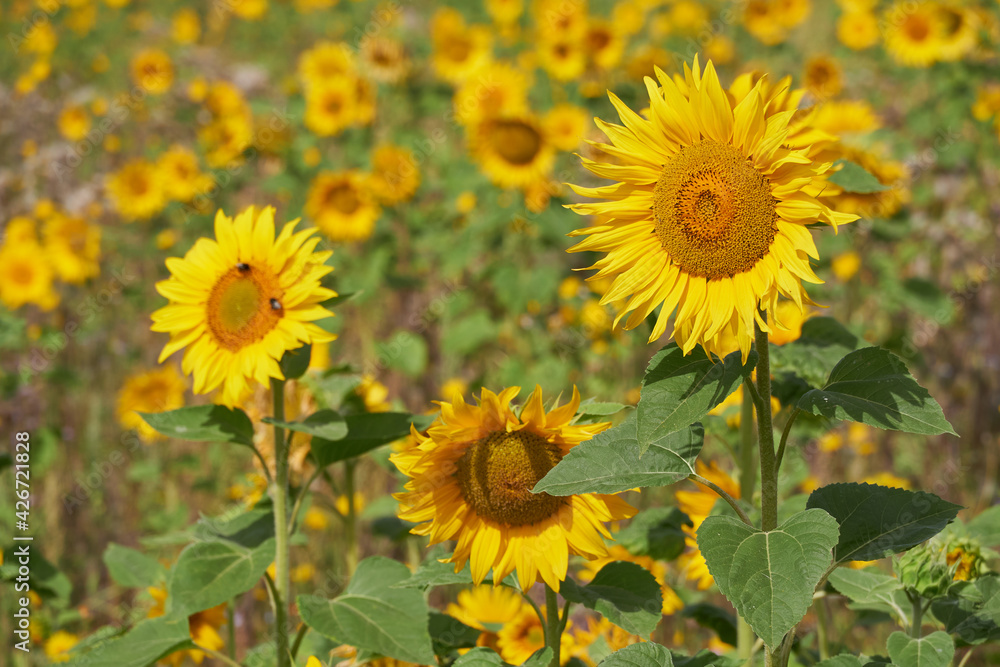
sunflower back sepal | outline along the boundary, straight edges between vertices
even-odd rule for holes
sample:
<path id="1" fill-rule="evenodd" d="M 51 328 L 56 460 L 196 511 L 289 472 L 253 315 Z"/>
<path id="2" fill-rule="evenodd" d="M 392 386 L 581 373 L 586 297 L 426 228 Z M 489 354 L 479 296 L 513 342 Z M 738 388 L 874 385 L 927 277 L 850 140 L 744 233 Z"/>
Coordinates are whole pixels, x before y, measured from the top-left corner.
<path id="1" fill-rule="evenodd" d="M 686 355 L 676 343 L 671 343 L 655 354 L 649 363 L 642 383 L 640 400 L 637 407 L 637 436 L 640 454 L 645 454 L 652 444 L 666 436 L 698 422 L 737 388 L 744 377 L 748 377 L 756 364 L 757 356 L 755 351 L 750 351 L 744 362 L 739 351 L 733 352 L 722 359 L 699 354 Z"/>
<path id="2" fill-rule="evenodd" d="M 254 433 L 252 421 L 243 410 L 219 405 L 202 405 L 186 407 L 171 411 L 156 413 L 139 413 L 143 420 L 159 433 L 169 437 L 192 441 L 213 442 L 227 442 L 252 447 Z"/>

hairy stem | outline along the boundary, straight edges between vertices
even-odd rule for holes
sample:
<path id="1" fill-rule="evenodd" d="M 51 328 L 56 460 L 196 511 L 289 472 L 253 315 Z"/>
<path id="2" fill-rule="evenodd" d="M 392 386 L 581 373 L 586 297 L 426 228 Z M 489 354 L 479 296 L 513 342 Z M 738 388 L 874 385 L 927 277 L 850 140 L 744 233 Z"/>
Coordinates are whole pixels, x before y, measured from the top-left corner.
<path id="1" fill-rule="evenodd" d="M 740 430 L 740 491 L 741 499 L 748 503 L 752 502 L 757 477 L 756 460 L 756 436 L 754 429 L 755 402 L 750 390 L 753 385 L 747 382 L 743 392 L 743 399 L 741 403 Z M 737 653 L 739 658 L 745 661 L 751 660 L 754 648 L 755 636 L 750 626 L 741 616 L 737 616 Z"/>
<path id="2" fill-rule="evenodd" d="M 773 531 L 777 526 L 778 489 L 770 397 L 771 393 L 768 334 L 760 328 L 759 324 L 755 324 L 758 359 L 756 369 L 757 388 L 760 399 L 758 410 L 758 445 L 761 475 L 761 500 L 762 520 L 761 527 L 763 531 Z"/>
<path id="3" fill-rule="evenodd" d="M 290 591 L 288 521 L 288 445 L 285 440 L 284 429 L 274 424 L 275 477 L 271 487 L 271 493 L 274 509 L 276 549 L 273 604 L 275 615 L 277 662 L 278 667 L 289 667 L 291 663 L 287 627 L 287 612 L 290 599 Z M 284 381 L 271 378 L 271 385 L 273 404 L 273 417 L 276 422 L 284 421 Z"/>
<path id="4" fill-rule="evenodd" d="M 753 524 L 749 517 L 739 505 L 737 501 L 724 490 L 720 487 L 708 479 L 696 474 L 692 474 L 687 477 L 690 480 L 708 487 L 728 503 L 736 512 L 739 516 L 741 520 L 749 526 L 753 527 Z"/>
<path id="5" fill-rule="evenodd" d="M 549 667 L 559 667 L 561 663 L 560 659 L 561 637 L 562 632 L 557 593 L 546 584 L 545 586 L 546 598 L 546 639 L 548 646 L 553 650 L 553 656 Z"/>

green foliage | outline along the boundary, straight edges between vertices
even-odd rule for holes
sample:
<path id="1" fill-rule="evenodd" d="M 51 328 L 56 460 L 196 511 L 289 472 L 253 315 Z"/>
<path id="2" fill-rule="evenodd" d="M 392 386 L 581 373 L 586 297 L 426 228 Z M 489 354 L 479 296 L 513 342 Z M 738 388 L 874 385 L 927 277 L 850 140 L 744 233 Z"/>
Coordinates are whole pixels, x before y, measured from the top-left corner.
<path id="1" fill-rule="evenodd" d="M 324 467 L 340 461 L 359 456 L 376 448 L 404 437 L 409 434 L 411 424 L 424 429 L 428 422 L 426 418 L 405 413 L 385 412 L 348 415 L 342 418 L 348 428 L 346 434 L 334 441 L 314 436 L 311 442 L 311 451 L 319 466 Z M 331 418 L 335 422 L 340 420 Z"/>
<path id="2" fill-rule="evenodd" d="M 147 667 L 154 664 L 159 659 L 179 650 L 196 648 L 189 631 L 189 625 L 187 616 L 168 615 L 142 621 L 123 636 L 95 644 L 88 650 L 79 654 L 69 663 L 69 667 L 83 667 L 91 665 L 115 665 L 115 667 Z"/>
<path id="3" fill-rule="evenodd" d="M 819 488 L 810 495 L 807 507 L 824 509 L 838 521 L 840 528 L 840 537 L 834 552 L 834 563 L 876 560 L 895 553 L 903 552 L 934 536 L 956 517 L 961 506 L 945 501 L 933 494 L 867 484 L 841 483 Z"/>
<path id="4" fill-rule="evenodd" d="M 393 586 L 411 577 L 410 572 L 402 563 L 378 556 L 368 558 L 361 562 L 344 592 L 333 600 L 313 595 L 298 595 L 297 602 L 303 621 L 316 631 L 331 639 L 392 658 L 424 664 L 434 663 L 435 659 L 429 627 L 429 609 L 422 593 L 418 590 Z"/>
<path id="5" fill-rule="evenodd" d="M 473 649 L 461 656 L 453 663 L 453 667 L 500 667 L 505 664 L 499 654 L 490 648 L 482 647 L 478 647 Z"/>
<path id="6" fill-rule="evenodd" d="M 948 597 L 934 600 L 931 606 L 934 616 L 944 624 L 946 631 L 954 635 L 964 645 L 978 645 L 988 641 L 1000 641 L 1000 576 L 992 574 L 980 577 L 974 581 L 957 584 L 949 591 Z"/>
<path id="7" fill-rule="evenodd" d="M 701 419 L 732 392 L 742 378 L 749 377 L 757 356 L 752 352 L 745 365 L 741 361 L 740 352 L 734 352 L 720 362 L 697 353 L 685 356 L 676 343 L 672 343 L 653 355 L 643 379 L 640 400 L 637 407 L 637 434 L 640 454 L 667 435 L 688 427 Z"/>
<path id="8" fill-rule="evenodd" d="M 919 639 L 911 637 L 901 632 L 895 632 L 887 639 L 887 649 L 893 664 L 899 667 L 947 667 L 954 656 L 955 648 L 952 638 L 945 632 L 937 631 Z"/>
<path id="9" fill-rule="evenodd" d="M 600 663 L 599 667 L 673 667 L 674 663 L 670 651 L 664 646 L 651 642 L 643 642 L 628 646 L 613 653 Z"/>
<path id="10" fill-rule="evenodd" d="M 112 579 L 120 585 L 133 588 L 144 588 L 156 585 L 164 579 L 166 572 L 158 560 L 139 551 L 114 543 L 110 543 L 104 552 L 103 560 Z"/>
<path id="11" fill-rule="evenodd" d="M 647 555 L 658 560 L 672 561 L 682 553 L 685 547 L 683 525 L 692 525 L 689 518 L 676 507 L 653 507 L 642 511 L 633 518 L 626 527 L 615 534 L 616 541 L 631 553 L 638 555 Z"/>
<path id="12" fill-rule="evenodd" d="M 197 541 L 183 550 L 169 573 L 168 586 L 168 602 L 171 613 L 191 614 L 224 603 L 254 587 L 274 559 L 275 545 L 273 515 L 269 507 L 259 507 L 231 518 L 205 519 L 196 527 L 194 533 Z"/>
<path id="13" fill-rule="evenodd" d="M 889 351 L 874 346 L 849 353 L 835 366 L 823 388 L 811 390 L 800 398 L 797 405 L 801 409 L 833 419 L 856 421 L 880 428 L 929 435 L 945 433 L 955 434 L 937 402 L 913 378 L 902 361 Z"/>
<path id="14" fill-rule="evenodd" d="M 695 460 L 701 450 L 704 437 L 701 425 L 697 424 L 658 436 L 655 440 L 647 444 L 645 454 L 638 438 L 636 413 L 630 413 L 622 424 L 600 433 L 592 439 L 573 448 L 534 488 L 534 492 L 546 492 L 552 495 L 570 495 L 578 493 L 616 493 L 637 487 L 664 486 L 683 480 L 695 471 Z"/>
<path id="15" fill-rule="evenodd" d="M 285 380 L 293 380 L 302 377 L 308 369 L 311 358 L 312 344 L 307 344 L 293 350 L 287 350 L 283 355 L 279 363 L 280 368 L 284 376 Z"/>
<path id="16" fill-rule="evenodd" d="M 856 656 L 849 654 L 841 654 L 816 663 L 816 667 L 864 667 L 861 659 Z"/>
<path id="17" fill-rule="evenodd" d="M 698 529 L 698 545 L 720 590 L 768 647 L 775 648 L 785 635 L 803 618 L 811 603 L 814 590 L 831 564 L 832 550 L 837 543 L 838 533 L 836 520 L 821 509 L 809 509 L 792 516 L 772 532 L 759 531 L 730 516 L 709 516 Z"/>
<path id="18" fill-rule="evenodd" d="M 479 630 L 475 629 L 448 615 L 431 610 L 429 618 L 429 632 L 435 654 L 439 656 L 446 656 L 458 649 L 475 647 L 480 634 Z"/>
<path id="19" fill-rule="evenodd" d="M 840 169 L 829 177 L 830 182 L 838 185 L 846 191 L 861 194 L 866 194 L 888 190 L 888 186 L 882 185 L 878 179 L 856 163 L 845 159 L 841 159 L 834 163 L 835 167 L 839 165 Z"/>
<path id="20" fill-rule="evenodd" d="M 860 570 L 848 568 L 838 568 L 831 573 L 828 579 L 835 589 L 852 601 L 851 607 L 860 610 L 868 609 L 894 615 L 900 619 L 908 618 L 910 603 L 898 579 L 879 571 L 877 568 L 868 568 Z"/>
<path id="21" fill-rule="evenodd" d="M 655 629 L 662 616 L 662 592 L 654 576 L 637 563 L 617 561 L 605 565 L 588 585 L 580 586 L 570 578 L 563 582 L 560 591 L 565 600 L 581 604 L 600 613 L 613 623 L 631 633 L 647 636 Z"/>
<path id="22" fill-rule="evenodd" d="M 801 335 L 798 339 L 780 346 L 773 346 L 770 352 L 771 367 L 773 372 L 778 373 L 790 372 L 799 377 L 813 387 L 822 387 L 833 368 L 847 354 L 856 349 L 858 340 L 854 335 L 833 318 L 825 317 L 813 317 L 803 323 Z"/>
<path id="23" fill-rule="evenodd" d="M 265 417 L 261 420 L 267 424 L 275 425 L 288 430 L 305 433 L 322 439 L 335 441 L 344 438 L 348 433 L 348 426 L 345 418 L 333 410 L 326 409 L 317 411 L 301 421 L 288 421 L 276 420 L 270 417 Z"/>
<path id="24" fill-rule="evenodd" d="M 701 626 L 710 629 L 716 633 L 721 641 L 731 645 L 737 645 L 737 631 L 736 618 L 729 612 L 715 605 L 703 603 L 685 605 L 681 613 L 682 618 L 691 618 Z"/>
<path id="25" fill-rule="evenodd" d="M 176 410 L 159 413 L 139 413 L 142 418 L 159 433 L 167 436 L 191 441 L 228 442 L 253 447 L 253 424 L 245 412 L 237 408 L 230 408 L 219 405 L 203 405 L 180 408 Z"/>

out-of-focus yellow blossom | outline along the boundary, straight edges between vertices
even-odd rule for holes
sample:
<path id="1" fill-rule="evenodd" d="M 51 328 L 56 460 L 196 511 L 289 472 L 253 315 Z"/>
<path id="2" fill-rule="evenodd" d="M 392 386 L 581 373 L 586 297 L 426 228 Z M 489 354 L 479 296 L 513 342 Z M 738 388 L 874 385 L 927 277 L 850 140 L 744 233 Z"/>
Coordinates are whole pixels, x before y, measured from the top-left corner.
<path id="1" fill-rule="evenodd" d="M 159 250 L 168 250 L 176 244 L 178 236 L 176 231 L 172 229 L 165 229 L 158 233 L 156 237 L 156 245 Z"/>
<path id="2" fill-rule="evenodd" d="M 605 617 L 594 618 L 588 615 L 587 622 L 587 629 L 577 628 L 573 634 L 573 655 L 589 667 L 596 667 L 597 663 L 591 658 L 588 648 L 600 639 L 603 644 L 601 654 L 608 652 L 612 653 L 633 644 L 648 641 L 641 636 L 632 634 L 612 623 Z"/>
<path id="3" fill-rule="evenodd" d="M 60 630 L 54 633 L 45 641 L 44 648 L 44 653 L 51 663 L 59 663 L 68 662 L 71 649 L 79 642 L 79 637 L 75 634 Z"/>
<path id="4" fill-rule="evenodd" d="M 67 283 L 78 284 L 98 275 L 100 271 L 99 261 L 101 254 L 101 228 L 79 217 L 58 214 L 48 217 L 43 228 L 44 249 L 57 277 Z"/>
<path id="5" fill-rule="evenodd" d="M 245 20 L 254 21 L 260 20 L 267 13 L 268 7 L 268 0 L 237 0 L 239 1 L 227 5 L 236 15 Z"/>
<path id="6" fill-rule="evenodd" d="M 410 200 L 415 194 L 420 184 L 421 176 L 415 155 L 409 150 L 398 146 L 387 144 L 376 148 L 372 154 L 372 170 L 367 183 L 368 189 L 380 203 L 387 205 L 397 204 Z"/>
<path id="7" fill-rule="evenodd" d="M 683 603 L 666 581 L 668 569 L 667 565 L 648 556 L 636 556 L 619 544 L 614 544 L 608 547 L 608 556 L 584 562 L 583 568 L 578 574 L 581 581 L 590 582 L 605 565 L 617 561 L 626 561 L 638 564 L 652 574 L 660 585 L 663 599 L 662 612 L 666 616 L 672 614 L 683 608 Z"/>
<path id="8" fill-rule="evenodd" d="M 139 413 L 157 413 L 177 409 L 184 406 L 184 396 L 187 386 L 185 380 L 173 365 L 166 365 L 159 368 L 134 374 L 126 380 L 118 395 L 116 412 L 117 418 L 122 428 L 136 430 L 143 442 L 150 443 L 165 438 L 142 419 Z"/>
<path id="9" fill-rule="evenodd" d="M 472 191 L 463 191 L 456 199 L 456 208 L 460 214 L 467 214 L 476 208 L 477 201 L 477 197 Z"/>
<path id="10" fill-rule="evenodd" d="M 456 10 L 449 8 L 440 8 L 431 19 L 432 64 L 438 76 L 453 83 L 460 83 L 478 71 L 492 60 L 492 42 L 490 31 L 487 27 L 475 25 L 467 25 L 463 16 Z"/>
<path id="11" fill-rule="evenodd" d="M 464 396 L 468 390 L 468 384 L 462 378 L 456 377 L 451 377 L 442 384 L 440 391 L 441 398 L 449 402 L 453 402 L 456 395 L 460 396 Z"/>
<path id="12" fill-rule="evenodd" d="M 251 473 L 247 475 L 247 484 L 240 483 L 229 486 L 228 493 L 230 499 L 242 501 L 248 509 L 253 507 L 263 498 L 267 491 L 268 485 L 267 479 L 264 475 L 257 473 Z"/>
<path id="13" fill-rule="evenodd" d="M 845 11 L 838 19 L 836 29 L 837 38 L 842 44 L 853 50 L 863 50 L 875 45 L 879 38 L 878 18 L 870 10 L 858 10 L 856 11 Z"/>
<path id="14" fill-rule="evenodd" d="M 166 196 L 173 200 L 184 203 L 189 202 L 200 194 L 204 194 L 210 190 L 214 183 L 211 177 L 201 172 L 197 156 L 192 150 L 182 145 L 176 144 L 159 156 L 157 166 L 161 173 Z"/>
<path id="15" fill-rule="evenodd" d="M 349 508 L 348 496 L 341 494 L 336 498 L 335 505 L 337 512 L 343 516 L 348 516 Z M 364 508 L 366 503 L 363 495 L 359 492 L 354 492 L 353 497 L 354 510 L 355 514 L 359 514 Z"/>
<path id="16" fill-rule="evenodd" d="M 160 212 L 168 204 L 162 174 L 154 164 L 142 159 L 136 159 L 129 162 L 107 179 L 107 190 L 114 208 L 127 221 L 150 218 Z"/>
<path id="17" fill-rule="evenodd" d="M 193 8 L 181 8 L 172 16 L 171 32 L 171 36 L 174 41 L 180 44 L 190 44 L 197 41 L 201 32 L 201 25 L 198 13 Z"/>
<path id="18" fill-rule="evenodd" d="M 91 126 L 91 122 L 84 107 L 80 105 L 71 105 L 64 108 L 59 115 L 57 122 L 58 129 L 62 136 L 71 141 L 79 141 L 85 137 Z"/>
<path id="19" fill-rule="evenodd" d="M 53 285 L 53 271 L 45 256 L 43 248 L 35 240 L 12 240 L 9 236 L 0 248 L 0 303 L 12 311 L 28 304 L 33 304 L 46 311 L 51 310 L 58 305 L 60 298 Z"/>
<path id="20" fill-rule="evenodd" d="M 881 472 L 876 474 L 868 476 L 861 480 L 864 483 L 894 488 L 911 489 L 911 483 L 907 480 L 899 477 L 889 472 Z"/>
<path id="21" fill-rule="evenodd" d="M 843 86 L 843 77 L 841 68 L 835 59 L 827 55 L 818 55 L 812 57 L 806 62 L 803 73 L 803 83 L 806 89 L 816 98 L 822 100 L 833 97 L 840 93 Z"/>
<path id="22" fill-rule="evenodd" d="M 190 636 L 194 643 L 200 647 L 214 651 L 218 651 L 225 647 L 225 642 L 219 632 L 220 628 L 226 624 L 226 604 L 224 603 L 215 607 L 190 615 L 188 619 Z M 196 664 L 200 665 L 207 656 L 203 650 L 191 649 L 173 653 L 160 660 L 160 664 L 166 664 L 178 667 L 189 657 Z M 148 618 L 156 618 L 164 615 L 168 593 L 166 589 L 156 587 L 152 587 L 147 590 L 156 602 L 147 614 Z"/>
<path id="23" fill-rule="evenodd" d="M 174 77 L 174 69 L 172 61 L 167 53 L 159 49 L 143 49 L 134 55 L 130 64 L 131 77 L 133 82 L 150 94 L 155 95 L 162 94 L 169 90 L 173 83 Z"/>
<path id="24" fill-rule="evenodd" d="M 316 573 L 316 567 L 310 563 L 304 563 L 293 568 L 290 573 L 290 578 L 293 583 L 306 583 L 313 579 Z"/>
<path id="25" fill-rule="evenodd" d="M 367 179 L 359 172 L 353 170 L 340 172 L 321 171 L 313 180 L 308 191 L 304 212 L 329 239 L 341 242 L 357 242 L 367 240 L 373 234 L 381 209 L 369 190 L 367 184 Z"/>
<path id="26" fill-rule="evenodd" d="M 388 397 L 388 388 L 370 375 L 364 375 L 355 389 L 355 393 L 360 396 L 364 404 L 365 408 L 368 412 L 385 412 L 391 409 L 390 403 L 386 400 Z"/>
<path id="27" fill-rule="evenodd" d="M 846 282 L 850 280 L 860 271 L 861 261 L 860 255 L 852 250 L 840 254 L 834 257 L 831 261 L 831 269 L 836 277 L 842 282 Z"/>
<path id="28" fill-rule="evenodd" d="M 329 518 L 327 513 L 315 506 L 311 506 L 305 513 L 303 520 L 303 525 L 308 529 L 314 531 L 322 531 L 327 529 L 329 525 Z"/>

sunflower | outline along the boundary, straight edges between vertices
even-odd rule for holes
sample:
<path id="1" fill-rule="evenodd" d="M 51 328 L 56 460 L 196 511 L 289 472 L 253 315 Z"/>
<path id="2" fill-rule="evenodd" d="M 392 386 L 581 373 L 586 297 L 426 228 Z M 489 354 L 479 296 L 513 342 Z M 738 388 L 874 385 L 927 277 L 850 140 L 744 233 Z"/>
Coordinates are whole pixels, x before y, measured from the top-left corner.
<path id="1" fill-rule="evenodd" d="M 166 52 L 158 49 L 144 49 L 135 54 L 130 64 L 132 81 L 151 95 L 158 95 L 166 92 L 171 87 L 174 77 L 174 68 L 169 56 Z"/>
<path id="2" fill-rule="evenodd" d="M 719 497 L 715 492 L 698 486 L 694 491 L 680 490 L 674 493 L 678 508 L 691 519 L 692 526 L 684 525 L 686 551 L 678 559 L 678 564 L 688 580 L 697 582 L 697 589 L 702 590 L 709 588 L 714 582 L 704 558 L 697 544 L 696 535 L 698 528 L 711 513 Z M 734 498 L 740 497 L 740 485 L 713 462 L 707 465 L 698 459 L 696 466 L 698 474 L 713 482 Z"/>
<path id="3" fill-rule="evenodd" d="M 538 575 L 555 591 L 566 576 L 569 554 L 578 554 L 590 560 L 608 554 L 602 537 L 611 538 L 603 522 L 630 517 L 637 511 L 615 495 L 587 494 L 557 497 L 544 493 L 534 494 L 530 490 L 573 447 L 606 428 L 609 424 L 570 425 L 581 400 L 575 388 L 570 402 L 545 413 L 541 389 L 537 386 L 517 416 L 508 404 L 521 390 L 514 386 L 496 394 L 484 388 L 478 405 L 468 405 L 457 395 L 453 402 L 441 402 L 441 415 L 425 436 L 417 434 L 417 452 L 407 451 L 390 457 L 410 480 L 405 491 L 395 496 L 400 502 L 399 518 L 422 524 L 413 529 L 414 534 L 429 535 L 431 544 L 453 539 L 458 543 L 450 560 L 458 571 L 471 559 L 472 580 L 479 585 L 492 567 L 495 586 L 516 569 L 522 590 L 530 589 Z"/>
<path id="4" fill-rule="evenodd" d="M 620 63 L 624 52 L 625 44 L 623 37 L 610 21 L 590 18 L 583 42 L 589 60 L 599 69 L 608 70 L 612 69 Z"/>
<path id="5" fill-rule="evenodd" d="M 106 186 L 112 205 L 126 221 L 151 218 L 162 210 L 168 202 L 161 173 L 153 163 L 140 158 L 130 161 L 109 177 Z"/>
<path id="6" fill-rule="evenodd" d="M 806 88 L 813 96 L 821 100 L 836 96 L 841 90 L 843 86 L 842 70 L 835 59 L 827 55 L 818 55 L 809 59 L 804 66 L 803 81 Z"/>
<path id="7" fill-rule="evenodd" d="M 171 38 L 176 42 L 180 44 L 191 44 L 197 41 L 201 33 L 201 23 L 199 15 L 194 9 L 188 8 L 182 8 L 175 12 L 172 17 L 171 24 Z"/>
<path id="8" fill-rule="evenodd" d="M 545 628 L 537 613 L 529 605 L 524 605 L 518 615 L 498 631 L 497 650 L 505 662 L 515 665 L 521 665 L 536 652 L 545 647 Z M 560 665 L 567 664 L 575 652 L 572 634 L 568 631 L 572 629 L 572 621 L 569 621 L 560 637 Z"/>
<path id="9" fill-rule="evenodd" d="M 527 114 L 489 118 L 470 130 L 469 146 L 472 154 L 485 174 L 496 184 L 502 187 L 524 187 L 547 176 L 555 160 L 556 151 L 546 134 L 542 124 L 535 116 Z"/>
<path id="10" fill-rule="evenodd" d="M 941 52 L 941 41 L 945 30 L 936 3 L 924 2 L 915 4 L 898 2 L 887 10 L 884 20 L 886 26 L 885 33 L 885 48 L 898 63 L 913 67 L 927 67 L 940 58 Z"/>
<path id="11" fill-rule="evenodd" d="M 58 214 L 47 219 L 43 230 L 45 252 L 57 277 L 67 283 L 78 284 L 98 275 L 100 271 L 99 261 L 101 253 L 101 228 L 97 225 L 91 224 L 82 218 Z"/>
<path id="12" fill-rule="evenodd" d="M 489 29 L 483 26 L 468 26 L 460 13 L 450 7 L 437 10 L 431 21 L 432 63 L 435 70 L 440 77 L 453 83 L 460 83 L 492 61 L 492 40 Z"/>
<path id="13" fill-rule="evenodd" d="M 136 430 L 144 443 L 151 443 L 164 437 L 143 420 L 138 413 L 158 413 L 178 409 L 184 406 L 184 394 L 188 385 L 173 365 L 166 365 L 156 369 L 138 373 L 127 378 L 118 395 L 116 413 L 117 418 L 123 429 Z"/>
<path id="14" fill-rule="evenodd" d="M 486 68 L 481 77 L 472 77 L 459 86 L 454 96 L 453 103 L 456 119 L 465 126 L 473 126 L 489 117 L 524 113 L 528 111 L 527 92 L 531 85 L 530 79 L 523 70 L 506 63 L 495 63 Z"/>
<path id="15" fill-rule="evenodd" d="M 225 642 L 219 632 L 220 628 L 227 623 L 226 612 L 226 602 L 215 607 L 192 614 L 188 617 L 190 637 L 195 644 L 206 649 L 217 651 L 225 647 Z M 173 652 L 159 662 L 176 667 L 184 663 L 187 656 L 196 664 L 201 665 L 207 655 L 204 651 L 195 649 Z M 169 594 L 165 588 L 151 587 L 147 590 L 154 600 L 154 605 L 147 613 L 147 618 L 154 618 L 162 616 L 166 613 L 166 601 Z"/>
<path id="16" fill-rule="evenodd" d="M 189 202 L 199 194 L 207 193 L 215 185 L 211 177 L 201 172 L 197 156 L 193 151 L 182 145 L 177 144 L 173 146 L 158 157 L 157 166 L 162 175 L 162 180 L 166 196 L 173 200 L 180 202 Z"/>
<path id="17" fill-rule="evenodd" d="M 332 136 L 338 134 L 358 120 L 358 109 L 357 86 L 355 80 L 349 77 L 333 77 L 320 84 L 314 84 L 306 89 L 306 107 L 303 120 L 307 128 L 319 136 Z"/>
<path id="18" fill-rule="evenodd" d="M 568 151 L 576 149 L 580 145 L 587 127 L 590 116 L 585 109 L 570 103 L 564 103 L 552 107 L 546 114 L 543 119 L 546 134 L 554 146 L 559 150 Z"/>
<path id="19" fill-rule="evenodd" d="M 361 41 L 360 52 L 361 60 L 368 75 L 376 81 L 384 83 L 399 83 L 408 73 L 411 66 L 410 60 L 402 43 L 398 41 L 387 37 L 377 36 L 367 37 Z"/>
<path id="20" fill-rule="evenodd" d="M 939 50 L 939 58 L 944 61 L 955 61 L 961 59 L 976 47 L 978 40 L 979 24 L 976 14 L 971 10 L 961 6 L 942 4 L 936 6 L 939 18 L 942 25 L 942 32 Z"/>
<path id="21" fill-rule="evenodd" d="M 788 141 L 793 110 L 775 112 L 769 102 L 785 90 L 764 87 L 760 80 L 733 109 L 710 61 L 702 72 L 696 56 L 693 68 L 685 67 L 685 91 L 661 71 L 656 71 L 662 87 L 649 78 L 645 81 L 651 100 L 650 121 L 638 115 L 613 94 L 609 94 L 625 126 L 597 122 L 613 143 L 597 147 L 622 161 L 620 165 L 584 159 L 585 166 L 596 174 L 620 182 L 595 188 L 574 187 L 578 194 L 609 201 L 573 205 L 576 212 L 608 217 L 601 224 L 571 233 L 589 237 L 570 249 L 571 253 L 587 250 L 608 252 L 590 268 L 600 269 L 595 278 L 615 278 L 602 303 L 629 297 L 614 324 L 628 314 L 625 329 L 637 327 L 658 306 L 663 305 L 649 339 L 651 343 L 664 334 L 670 314 L 677 308 L 672 335 L 686 354 L 700 343 L 707 352 L 718 352 L 720 337 L 733 333 L 745 360 L 750 351 L 756 322 L 764 331 L 772 331 L 765 318 L 782 295 L 801 306 L 810 302 L 800 282 L 822 283 L 810 266 L 808 257 L 819 258 L 807 224 L 818 222 L 836 225 L 854 221 L 857 216 L 834 212 L 816 198 L 832 165 L 811 160 L 808 148 L 792 149 L 782 145 Z"/>
<path id="22" fill-rule="evenodd" d="M 524 0 L 486 0 L 485 4 L 487 12 L 495 23 L 501 26 L 507 26 L 516 24 L 523 12 L 524 8 Z"/>
<path id="23" fill-rule="evenodd" d="M 553 80 L 567 82 L 579 78 L 584 72 L 586 68 L 586 52 L 578 40 L 561 36 L 554 39 L 544 39 L 538 47 L 538 56 L 539 62 Z"/>
<path id="24" fill-rule="evenodd" d="M 34 304 L 46 311 L 51 310 L 57 306 L 60 300 L 59 294 L 53 288 L 53 271 L 46 259 L 42 247 L 34 240 L 8 240 L 0 248 L 0 303 L 12 311 L 27 304 Z"/>
<path id="25" fill-rule="evenodd" d="M 354 73 L 356 68 L 352 51 L 346 43 L 337 43 L 326 41 L 321 41 L 301 55 L 298 62 L 298 73 L 307 88 L 335 78 L 345 77 Z"/>
<path id="26" fill-rule="evenodd" d="M 238 2 L 232 3 L 229 7 L 233 13 L 245 20 L 254 21 L 260 20 L 266 13 L 268 9 L 268 0 L 239 0 Z"/>
<path id="27" fill-rule="evenodd" d="M 831 263 L 831 270 L 840 282 L 848 282 L 857 274 L 861 267 L 861 259 L 857 252 L 852 250 L 843 253 L 832 258 Z"/>
<path id="28" fill-rule="evenodd" d="M 491 648 L 498 651 L 498 632 L 502 627 L 516 619 L 527 605 L 519 593 L 510 587 L 483 585 L 458 592 L 456 603 L 450 603 L 445 610 L 447 614 L 467 625 L 481 631 L 475 645 Z"/>
<path id="29" fill-rule="evenodd" d="M 57 120 L 57 126 L 61 135 L 71 141 L 79 141 L 85 137 L 91 126 L 91 122 L 86 110 L 83 106 L 77 105 L 69 105 L 62 110 Z"/>
<path id="30" fill-rule="evenodd" d="M 317 175 L 310 186 L 305 207 L 305 213 L 332 241 L 353 242 L 366 240 L 372 235 L 376 221 L 382 211 L 367 188 L 365 177 L 357 171 L 350 170 L 338 172 L 323 171 Z"/>
<path id="31" fill-rule="evenodd" d="M 51 663 L 57 663 L 68 662 L 70 657 L 69 654 L 72 649 L 79 641 L 79 637 L 74 634 L 61 630 L 54 633 L 45 641 L 44 648 L 44 653 Z"/>
<path id="32" fill-rule="evenodd" d="M 297 220 L 287 223 L 275 238 L 274 209 L 269 207 L 259 211 L 251 206 L 232 219 L 219 210 L 215 220 L 216 239 L 200 238 L 184 257 L 166 260 L 172 277 L 157 284 L 157 291 L 171 302 L 152 314 L 153 331 L 170 333 L 171 338 L 161 353 L 159 361 L 186 347 L 181 370 L 194 376 L 194 392 L 203 394 L 222 386 L 221 402 L 232 407 L 246 394 L 251 380 L 266 384 L 270 378 L 284 379 L 278 363 L 285 351 L 336 338 L 313 322 L 333 315 L 319 304 L 336 294 L 320 285 L 320 279 L 333 269 L 324 263 L 333 252 L 313 252 L 320 239 L 309 229 L 293 233 Z"/>
<path id="33" fill-rule="evenodd" d="M 415 155 L 409 150 L 393 145 L 384 145 L 374 150 L 372 157 L 372 171 L 367 182 L 368 188 L 377 200 L 383 204 L 390 205 L 407 201 L 413 197 L 420 183 L 420 173 Z"/>
<path id="34" fill-rule="evenodd" d="M 836 156 L 860 165 L 888 189 L 872 193 L 863 193 L 843 192 L 839 187 L 833 186 L 825 193 L 832 205 L 843 211 L 858 214 L 868 218 L 890 218 L 910 199 L 910 192 L 906 185 L 909 175 L 906 167 L 902 162 L 884 159 L 879 151 L 884 147 L 876 146 L 871 150 L 848 147 L 836 147 Z"/>
<path id="35" fill-rule="evenodd" d="M 577 658 L 590 667 L 595 667 L 597 663 L 588 649 L 600 640 L 604 644 L 598 643 L 596 648 L 601 660 L 606 655 L 622 649 L 630 645 L 646 641 L 643 637 L 631 633 L 610 622 L 607 618 L 601 617 L 596 619 L 591 616 L 587 617 L 587 629 L 577 628 L 573 634 L 573 656 Z"/>
<path id="36" fill-rule="evenodd" d="M 836 33 L 839 41 L 852 50 L 865 50 L 878 42 L 879 34 L 878 19 L 870 10 L 859 10 L 857 11 L 845 11 L 837 21 Z"/>

